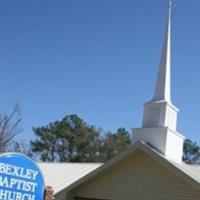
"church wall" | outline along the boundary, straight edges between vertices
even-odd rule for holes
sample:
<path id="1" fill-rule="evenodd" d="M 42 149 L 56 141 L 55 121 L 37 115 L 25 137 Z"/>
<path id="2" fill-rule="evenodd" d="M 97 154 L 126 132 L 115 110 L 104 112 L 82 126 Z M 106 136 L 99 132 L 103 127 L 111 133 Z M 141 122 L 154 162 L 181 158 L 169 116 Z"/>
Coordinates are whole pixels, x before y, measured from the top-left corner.
<path id="1" fill-rule="evenodd" d="M 117 200 L 159 200 L 200 200 L 200 192 L 195 189 L 183 180 L 179 176 L 162 166 L 143 151 L 139 150 L 124 159 L 114 166 L 101 173 L 87 182 L 77 188 L 74 192 L 74 196 L 94 199 Z"/>
<path id="2" fill-rule="evenodd" d="M 67 192 L 64 190 L 60 192 L 55 195 L 55 200 L 74 200 L 74 196 L 73 195 L 71 192 Z"/>

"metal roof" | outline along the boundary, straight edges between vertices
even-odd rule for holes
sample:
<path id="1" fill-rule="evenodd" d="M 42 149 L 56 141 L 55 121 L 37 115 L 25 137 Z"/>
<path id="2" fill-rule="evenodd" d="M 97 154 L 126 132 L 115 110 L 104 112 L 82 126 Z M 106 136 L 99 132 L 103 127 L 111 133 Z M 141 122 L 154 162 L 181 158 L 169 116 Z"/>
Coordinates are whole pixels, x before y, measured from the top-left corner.
<path id="1" fill-rule="evenodd" d="M 193 165 L 182 163 L 180 164 L 173 162 L 173 166 L 174 165 L 186 174 L 195 180 L 200 184 L 200 165 Z"/>
<path id="2" fill-rule="evenodd" d="M 43 174 L 47 185 L 49 185 L 53 187 L 56 194 L 65 189 L 70 190 L 86 180 L 96 175 L 101 171 L 114 164 L 128 155 L 129 153 L 134 151 L 139 148 L 150 154 L 153 158 L 162 163 L 168 168 L 176 172 L 182 177 L 187 180 L 199 189 L 200 181 L 200 165 L 190 165 L 183 163 L 176 163 L 165 158 L 166 157 L 158 152 L 150 146 L 143 142 L 138 142 L 111 160 L 104 164 L 102 163 L 39 163 L 39 166 Z"/>
<path id="3" fill-rule="evenodd" d="M 89 173 L 102 165 L 102 163 L 38 163 L 39 166 L 44 176 L 45 181 L 46 185 L 52 186 L 54 190 L 55 194 L 61 191 L 69 186 L 81 178 Z"/>

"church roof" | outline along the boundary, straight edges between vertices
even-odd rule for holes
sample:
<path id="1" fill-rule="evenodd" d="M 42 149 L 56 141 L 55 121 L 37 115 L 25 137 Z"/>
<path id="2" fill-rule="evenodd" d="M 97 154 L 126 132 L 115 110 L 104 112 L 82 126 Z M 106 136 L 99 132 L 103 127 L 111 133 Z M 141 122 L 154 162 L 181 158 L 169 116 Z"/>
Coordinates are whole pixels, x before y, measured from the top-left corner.
<path id="1" fill-rule="evenodd" d="M 69 191 L 84 182 L 93 177 L 99 173 L 105 170 L 113 165 L 123 159 L 131 153 L 139 149 L 144 151 L 157 161 L 162 165 L 175 173 L 191 185 L 200 191 L 200 166 L 194 165 L 190 165 L 183 163 L 178 163 L 168 160 L 165 156 L 161 154 L 151 146 L 143 142 L 138 142 L 120 154 L 104 164 L 102 163 L 39 163 L 39 166 L 43 172 L 46 183 L 46 185 L 50 185 L 54 187 L 55 195 L 64 190 Z"/>
<path id="2" fill-rule="evenodd" d="M 171 162 L 173 165 L 182 171 L 189 176 L 195 180 L 200 184 L 200 165 L 191 165 L 183 163 L 181 164 L 175 162 Z"/>
<path id="3" fill-rule="evenodd" d="M 44 162 L 46 163 L 39 163 L 39 166 L 44 176 L 44 177 L 46 184 L 46 185 L 53 186 L 53 187 L 55 194 L 56 194 L 63 190 L 67 188 L 75 182 L 102 165 L 102 163 L 50 163 Z"/>

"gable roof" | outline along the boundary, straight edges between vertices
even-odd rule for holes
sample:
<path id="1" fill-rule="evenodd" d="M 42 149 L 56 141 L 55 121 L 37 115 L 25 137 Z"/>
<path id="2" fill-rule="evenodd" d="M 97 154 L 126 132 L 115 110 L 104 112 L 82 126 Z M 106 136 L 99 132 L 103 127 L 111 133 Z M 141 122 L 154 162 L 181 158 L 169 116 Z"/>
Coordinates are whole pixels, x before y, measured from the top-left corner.
<path id="1" fill-rule="evenodd" d="M 160 153 L 151 146 L 143 142 L 140 141 L 135 144 L 124 151 L 109 161 L 104 164 L 100 163 L 77 163 L 79 164 L 73 163 L 39 163 L 39 167 L 40 166 L 45 178 L 47 185 L 53 186 L 56 194 L 64 190 L 67 192 L 73 189 L 88 180 L 120 161 L 130 154 L 139 149 L 145 152 L 162 165 L 175 173 L 181 178 L 200 191 L 200 166 L 192 165 L 188 165 L 184 163 L 179 164 L 174 162 L 167 159 Z"/>
<path id="2" fill-rule="evenodd" d="M 170 162 L 178 169 L 185 173 L 186 174 L 191 178 L 195 180 L 199 185 L 200 183 L 200 165 L 193 165 L 185 164 L 184 162 L 180 164 L 170 161 L 168 162 Z M 200 188 L 200 185 L 199 186 Z"/>
<path id="3" fill-rule="evenodd" d="M 44 176 L 45 181 L 46 185 L 52 186 L 54 190 L 55 194 L 56 194 L 63 190 L 67 188 L 75 182 L 102 165 L 104 163 L 38 163 L 39 166 Z"/>

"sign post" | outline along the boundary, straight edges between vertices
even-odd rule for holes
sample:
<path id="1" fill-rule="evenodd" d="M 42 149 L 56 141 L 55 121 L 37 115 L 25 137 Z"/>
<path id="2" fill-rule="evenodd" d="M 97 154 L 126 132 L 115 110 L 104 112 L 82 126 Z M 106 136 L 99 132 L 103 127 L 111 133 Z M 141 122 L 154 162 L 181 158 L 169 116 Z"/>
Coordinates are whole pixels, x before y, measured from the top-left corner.
<path id="1" fill-rule="evenodd" d="M 43 200 L 44 198 L 44 192 L 45 188 L 44 179 L 40 170 L 36 164 L 30 159 L 22 154 L 11 153 L 1 154 L 0 157 L 0 200 Z"/>

